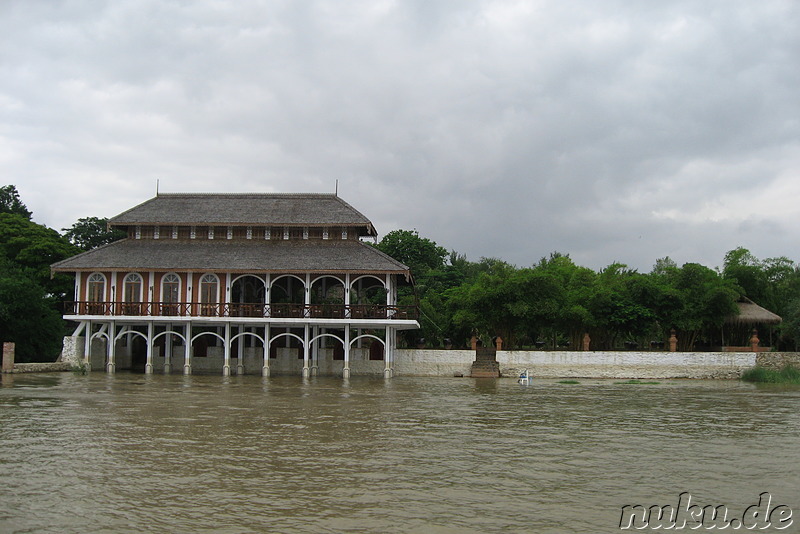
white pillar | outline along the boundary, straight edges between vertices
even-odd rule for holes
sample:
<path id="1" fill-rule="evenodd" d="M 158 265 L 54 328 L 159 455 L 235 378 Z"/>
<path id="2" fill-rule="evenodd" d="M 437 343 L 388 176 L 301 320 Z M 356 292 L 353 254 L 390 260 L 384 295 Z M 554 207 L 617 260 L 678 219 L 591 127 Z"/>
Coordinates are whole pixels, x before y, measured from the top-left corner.
<path id="1" fill-rule="evenodd" d="M 164 365 L 164 374 L 169 374 L 171 371 L 171 363 L 173 347 L 173 343 L 172 338 L 173 334 L 169 333 L 172 331 L 172 324 L 166 324 L 165 342 Z"/>
<path id="2" fill-rule="evenodd" d="M 224 330 L 224 353 L 223 376 L 230 376 L 230 346 L 231 342 L 230 337 L 230 322 L 226 322 Z"/>
<path id="3" fill-rule="evenodd" d="M 91 370 L 91 362 L 90 358 L 91 354 L 92 332 L 93 328 L 91 320 L 86 322 L 85 338 L 86 340 L 84 348 L 84 361 L 88 366 Z"/>
<path id="4" fill-rule="evenodd" d="M 153 372 L 152 358 L 153 354 L 153 331 L 154 325 L 152 321 L 148 321 L 147 346 L 147 350 L 145 370 L 145 374 L 152 374 Z"/>
<path id="5" fill-rule="evenodd" d="M 190 375 L 192 371 L 191 365 L 192 347 L 192 333 L 191 322 L 187 322 L 185 326 L 185 345 L 184 364 L 183 368 L 184 370 L 184 375 Z"/>
<path id="6" fill-rule="evenodd" d="M 245 370 L 244 363 L 244 349 L 245 341 L 249 336 L 240 335 L 237 350 L 237 356 L 238 360 L 237 365 L 237 375 L 243 375 Z M 239 334 L 242 334 L 245 330 L 245 325 L 239 325 Z"/>
<path id="7" fill-rule="evenodd" d="M 264 330 L 263 357 L 262 376 L 266 377 L 270 377 L 269 358 L 269 343 L 270 329 L 269 324 L 266 324 Z"/>
<path id="8" fill-rule="evenodd" d="M 304 330 L 303 357 L 303 364 L 302 375 L 304 378 L 309 377 L 310 373 L 309 364 L 309 325 L 305 323 Z"/>
<path id="9" fill-rule="evenodd" d="M 385 368 L 384 369 L 384 378 L 391 378 L 393 375 L 392 363 L 393 351 L 393 328 L 387 326 L 385 330 L 384 353 Z"/>
<path id="10" fill-rule="evenodd" d="M 108 336 L 109 341 L 108 342 L 107 352 L 108 354 L 107 367 L 106 369 L 108 373 L 115 373 L 115 335 L 116 331 L 115 326 L 115 322 L 111 320 Z"/>
<path id="11" fill-rule="evenodd" d="M 311 376 L 317 376 L 318 374 L 319 345 L 319 339 L 317 339 L 315 343 L 311 347 Z M 312 332 L 312 338 L 316 338 L 319 334 L 319 326 L 314 326 Z"/>
<path id="12" fill-rule="evenodd" d="M 350 352 L 350 328 L 349 324 L 345 325 L 344 338 L 344 359 L 343 374 L 343 378 L 349 378 L 350 376 L 349 360 Z"/>

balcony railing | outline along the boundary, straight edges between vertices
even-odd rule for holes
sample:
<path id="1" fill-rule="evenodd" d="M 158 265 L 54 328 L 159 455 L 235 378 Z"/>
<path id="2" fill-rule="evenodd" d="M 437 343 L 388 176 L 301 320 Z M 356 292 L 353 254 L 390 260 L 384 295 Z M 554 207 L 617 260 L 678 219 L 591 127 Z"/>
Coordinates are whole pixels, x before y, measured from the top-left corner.
<path id="1" fill-rule="evenodd" d="M 84 315 L 126 317 L 136 316 L 155 317 L 231 317 L 254 318 L 314 318 L 337 319 L 418 319 L 418 309 L 414 306 L 362 305 L 324 304 L 313 304 L 309 305 L 290 303 L 196 303 L 136 302 L 93 302 L 82 301 L 64 303 L 64 315 Z"/>

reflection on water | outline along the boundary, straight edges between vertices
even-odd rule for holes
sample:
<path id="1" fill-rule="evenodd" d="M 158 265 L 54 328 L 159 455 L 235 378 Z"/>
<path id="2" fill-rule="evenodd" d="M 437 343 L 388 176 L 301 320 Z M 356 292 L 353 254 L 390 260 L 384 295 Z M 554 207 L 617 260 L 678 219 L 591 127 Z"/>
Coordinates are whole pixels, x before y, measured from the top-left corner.
<path id="1" fill-rule="evenodd" d="M 616 532 L 622 505 L 676 503 L 678 494 L 687 490 L 699 504 L 724 504 L 735 513 L 754 503 L 764 490 L 800 514 L 798 491 L 800 476 L 800 388 L 758 388 L 737 382 L 665 381 L 658 385 L 628 385 L 588 379 L 575 386 L 540 380 L 523 387 L 514 381 L 441 378 L 352 379 L 283 377 L 276 378 L 122 374 L 65 374 L 3 376 L 0 404 L 0 532 L 442 532 Z"/>

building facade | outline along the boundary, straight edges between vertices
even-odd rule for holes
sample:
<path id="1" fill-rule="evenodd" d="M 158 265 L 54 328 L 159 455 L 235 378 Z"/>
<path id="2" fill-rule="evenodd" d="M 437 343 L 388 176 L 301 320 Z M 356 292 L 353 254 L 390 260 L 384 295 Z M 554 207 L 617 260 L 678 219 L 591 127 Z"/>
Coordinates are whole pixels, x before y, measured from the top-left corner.
<path id="1" fill-rule="evenodd" d="M 180 370 L 187 375 L 195 371 L 233 373 L 300 372 L 304 376 L 329 373 L 350 377 L 352 363 L 358 360 L 366 370 L 381 365 L 384 376 L 391 376 L 397 331 L 418 328 L 416 306 L 397 306 L 397 286 L 411 283 L 409 268 L 361 240 L 378 236 L 369 219 L 333 194 L 161 194 L 109 220 L 109 226 L 127 232 L 127 238 L 53 264 L 52 271 L 75 273 L 75 301 L 67 304 L 64 319 L 78 323 L 71 342 L 90 366 L 113 372 L 118 368 L 167 373 Z"/>

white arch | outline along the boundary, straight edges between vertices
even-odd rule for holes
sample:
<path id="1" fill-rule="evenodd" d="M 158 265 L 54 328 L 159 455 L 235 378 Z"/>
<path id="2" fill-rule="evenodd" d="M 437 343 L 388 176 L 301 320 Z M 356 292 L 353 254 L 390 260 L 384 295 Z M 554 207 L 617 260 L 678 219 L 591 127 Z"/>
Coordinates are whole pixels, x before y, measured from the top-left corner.
<path id="1" fill-rule="evenodd" d="M 98 331 L 98 332 L 91 334 L 89 339 L 91 340 L 97 338 L 105 338 L 107 341 L 109 338 L 109 334 L 105 331 Z"/>
<path id="2" fill-rule="evenodd" d="M 299 281 L 305 286 L 305 279 L 304 279 L 297 275 L 293 274 L 284 274 L 278 276 L 274 278 L 272 278 L 270 288 L 274 286 L 275 282 L 283 278 L 290 277 L 297 279 Z"/>
<path id="3" fill-rule="evenodd" d="M 264 342 L 264 338 L 263 338 L 259 335 L 253 332 L 249 332 L 245 331 L 246 332 L 241 332 L 231 337 L 230 339 L 231 343 L 232 341 L 244 336 L 249 335 L 254 337 L 261 341 L 263 344 Z"/>
<path id="4" fill-rule="evenodd" d="M 351 280 L 351 290 L 357 281 L 367 278 L 372 278 L 378 281 L 383 288 L 387 290 L 385 278 L 384 280 L 376 275 L 370 274 L 364 274 L 366 275 L 361 275 Z"/>
<path id="5" fill-rule="evenodd" d="M 190 338 L 190 343 L 192 343 L 202 336 L 206 335 L 210 335 L 216 337 L 222 341 L 223 341 L 224 344 L 224 337 L 219 334 L 215 333 L 217 332 L 203 331 L 205 332 L 201 332 L 194 336 Z"/>
<path id="6" fill-rule="evenodd" d="M 120 334 L 115 335 L 114 340 L 115 342 L 123 337 L 123 336 L 128 334 L 141 336 L 143 339 L 147 340 L 147 336 L 144 334 L 136 330 L 130 329 L 123 329 L 118 333 Z"/>
<path id="7" fill-rule="evenodd" d="M 264 278 L 254 274 L 242 274 L 237 276 L 231 280 L 231 289 L 235 283 L 240 280 L 247 277 L 252 277 L 257 279 L 263 284 L 265 289 L 267 288 L 267 284 L 265 279 Z"/>
<path id="8" fill-rule="evenodd" d="M 309 345 L 313 345 L 314 342 L 319 339 L 325 337 L 331 337 L 340 341 L 344 346 L 344 340 L 338 336 L 334 334 L 328 333 L 324 333 L 318 335 L 314 337 L 309 340 Z"/>
<path id="9" fill-rule="evenodd" d="M 304 345 L 304 339 L 297 335 L 298 334 L 290 333 L 286 333 L 286 332 L 277 335 L 271 338 L 268 343 L 268 347 L 271 347 L 272 342 L 281 337 L 286 337 L 284 336 L 293 337 L 298 340 L 301 344 L 302 345 Z"/>
<path id="10" fill-rule="evenodd" d="M 359 336 L 358 336 L 350 340 L 350 345 L 352 346 L 354 342 L 360 339 L 365 338 L 372 338 L 377 340 L 382 343 L 385 347 L 386 346 L 386 342 L 382 339 L 374 335 L 370 334 L 364 334 Z"/>
<path id="11" fill-rule="evenodd" d="M 336 280 L 344 286 L 345 286 L 345 280 L 335 275 L 329 274 L 323 274 L 311 281 L 311 287 L 313 287 L 316 282 L 323 279 L 327 278 L 331 278 Z"/>
<path id="12" fill-rule="evenodd" d="M 154 341 L 158 338 L 162 336 L 166 336 L 167 334 L 171 334 L 176 335 L 182 339 L 185 343 L 186 339 L 185 336 L 179 332 L 170 330 L 166 330 L 168 331 L 161 332 L 153 336 Z"/>

